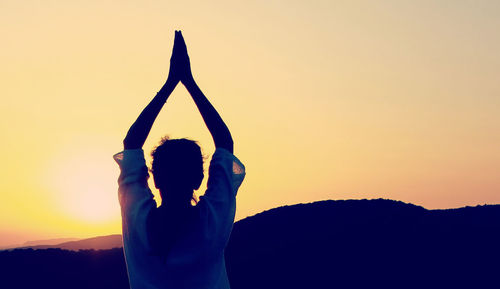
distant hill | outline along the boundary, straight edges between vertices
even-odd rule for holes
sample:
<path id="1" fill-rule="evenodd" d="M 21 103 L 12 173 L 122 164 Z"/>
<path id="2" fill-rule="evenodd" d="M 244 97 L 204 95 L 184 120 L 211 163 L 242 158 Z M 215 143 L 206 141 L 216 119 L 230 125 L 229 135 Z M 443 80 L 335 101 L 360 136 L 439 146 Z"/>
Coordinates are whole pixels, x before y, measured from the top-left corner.
<path id="1" fill-rule="evenodd" d="M 29 246 L 48 245 L 53 245 L 60 244 L 64 242 L 67 242 L 79 240 L 79 238 L 57 238 L 53 239 L 39 240 L 32 241 L 28 241 L 22 244 L 22 246 Z"/>
<path id="2" fill-rule="evenodd" d="M 0 250 L 25 249 L 42 249 L 57 248 L 76 251 L 81 250 L 100 250 L 118 248 L 122 248 L 122 238 L 120 234 L 115 234 L 113 235 L 101 236 L 83 239 L 73 238 L 62 238 L 46 240 L 28 241 L 21 245 L 5 246 L 7 247 L 0 248 Z"/>
<path id="3" fill-rule="evenodd" d="M 25 248 L 33 246 L 48 245 L 53 245 L 60 244 L 64 242 L 75 241 L 80 239 L 77 238 L 57 238 L 53 239 L 37 240 L 32 241 L 28 241 L 22 244 L 18 244 L 5 246 L 1 246 L 0 249 L 1 250 L 17 248 Z"/>
<path id="4" fill-rule="evenodd" d="M 61 249 L 77 251 L 80 250 L 91 250 L 89 249 L 99 250 L 117 248 L 122 248 L 122 236 L 118 234 L 114 235 L 102 236 L 66 242 L 61 243 L 52 245 L 46 245 L 30 246 L 27 248 L 38 249 L 59 248 Z"/>
<path id="5" fill-rule="evenodd" d="M 369 200 L 325 201 L 276 208 L 239 221 L 235 225 L 225 254 L 228 273 L 232 289 L 257 288 L 481 288 L 500 288 L 500 205 L 489 205 L 446 210 L 427 210 L 421 207 L 396 201 L 379 199 Z M 68 284 L 73 288 L 128 288 L 122 249 L 70 251 L 55 249 L 36 250 L 30 249 L 0 252 L 0 288 L 67 288 Z"/>

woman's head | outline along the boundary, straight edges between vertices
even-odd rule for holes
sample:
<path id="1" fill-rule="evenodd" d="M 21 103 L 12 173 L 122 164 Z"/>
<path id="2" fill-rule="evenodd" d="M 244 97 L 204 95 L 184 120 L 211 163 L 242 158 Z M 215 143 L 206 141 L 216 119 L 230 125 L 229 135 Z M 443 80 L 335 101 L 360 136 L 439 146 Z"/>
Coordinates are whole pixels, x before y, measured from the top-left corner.
<path id="1" fill-rule="evenodd" d="M 190 202 L 193 197 L 193 190 L 197 190 L 200 186 L 204 176 L 203 171 L 203 157 L 200 146 L 194 141 L 187 139 L 171 139 L 164 137 L 156 148 L 152 151 L 151 155 L 153 159 L 151 172 L 152 171 L 156 188 L 159 188 L 163 201 L 166 197 L 170 200 L 174 200 L 182 202 Z M 168 197 L 164 195 L 168 193 Z"/>

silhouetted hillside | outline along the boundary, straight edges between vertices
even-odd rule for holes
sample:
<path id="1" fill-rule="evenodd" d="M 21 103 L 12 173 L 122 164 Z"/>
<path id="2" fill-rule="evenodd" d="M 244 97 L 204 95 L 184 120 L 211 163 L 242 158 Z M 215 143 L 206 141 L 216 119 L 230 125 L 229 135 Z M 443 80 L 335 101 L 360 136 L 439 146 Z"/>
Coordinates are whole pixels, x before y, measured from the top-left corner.
<path id="1" fill-rule="evenodd" d="M 448 210 L 427 210 L 421 207 L 400 202 L 379 199 L 373 200 L 325 201 L 276 208 L 236 222 L 226 252 L 226 262 L 232 289 L 258 288 L 500 288 L 500 254 L 500 205 L 479 206 Z M 30 250 L 0 251 L 0 288 L 128 288 L 122 249 L 72 252 L 58 249 Z"/>
<path id="2" fill-rule="evenodd" d="M 45 288 L 51 289 L 68 288 L 76 289 L 91 288 L 99 289 L 124 288 L 128 288 L 128 281 L 123 254 L 123 250 L 120 248 L 107 250 L 83 250 L 78 252 L 52 248 L 39 250 L 27 249 L 17 249 L 10 251 L 0 251 L 0 288 L 12 289 Z"/>
<path id="3" fill-rule="evenodd" d="M 99 250 L 116 248 L 120 248 L 123 246 L 122 241 L 122 237 L 118 234 L 113 235 L 102 236 L 84 239 L 75 241 L 71 241 L 53 245 L 45 245 L 31 246 L 28 248 L 37 249 L 58 248 L 68 250 L 78 251 L 79 250 L 92 250 L 90 249 Z"/>
<path id="4" fill-rule="evenodd" d="M 235 225 L 226 252 L 228 272 L 233 289 L 254 288 L 351 288 L 450 288 L 454 286 L 473 288 L 500 288 L 500 205 L 470 207 L 448 210 L 427 210 L 421 207 L 400 202 L 379 199 L 373 200 L 325 201 L 277 208 L 242 220 Z"/>

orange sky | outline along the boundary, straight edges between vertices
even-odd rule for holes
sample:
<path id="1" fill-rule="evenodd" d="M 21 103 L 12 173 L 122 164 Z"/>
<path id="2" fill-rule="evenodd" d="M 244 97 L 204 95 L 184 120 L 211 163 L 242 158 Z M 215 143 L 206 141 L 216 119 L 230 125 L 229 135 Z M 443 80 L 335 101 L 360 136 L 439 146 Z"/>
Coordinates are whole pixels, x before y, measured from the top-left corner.
<path id="1" fill-rule="evenodd" d="M 111 156 L 120 150 L 124 135 L 141 110 L 161 87 L 167 75 L 174 30 L 181 29 L 188 45 L 194 75 L 202 89 L 228 124 L 235 141 L 235 153 L 247 166 L 247 177 L 237 197 L 237 219 L 277 206 L 326 199 L 367 198 L 391 198 L 432 208 L 445 208 L 500 202 L 500 53 L 500 2 L 494 1 L 255 1 L 243 4 L 234 1 L 0 1 L 0 71 L 2 104 L 0 108 L 1 158 L 0 246 L 34 239 L 91 236 L 120 232 L 120 218 L 116 192 L 117 168 Z M 147 154 L 163 134 L 199 140 L 207 156 L 214 150 L 209 134 L 188 94 L 180 85 L 174 92 L 158 119 L 145 146 Z"/>

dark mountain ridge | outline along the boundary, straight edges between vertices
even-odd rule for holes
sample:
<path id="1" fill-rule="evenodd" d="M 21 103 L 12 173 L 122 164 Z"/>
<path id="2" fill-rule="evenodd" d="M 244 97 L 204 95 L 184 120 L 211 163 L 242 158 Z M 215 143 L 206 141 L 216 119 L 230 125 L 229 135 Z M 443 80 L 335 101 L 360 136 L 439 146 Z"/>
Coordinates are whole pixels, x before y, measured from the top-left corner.
<path id="1" fill-rule="evenodd" d="M 427 210 L 421 207 L 396 201 L 378 199 L 366 200 L 324 201 L 280 207 L 246 218 L 235 223 L 231 237 L 225 253 L 227 269 L 232 289 L 251 288 L 449 288 L 499 288 L 500 256 L 500 205 L 489 205 L 446 210 Z M 73 252 L 58 249 L 36 250 L 17 250 L 0 252 L 0 288 L 66 288 L 69 281 L 73 288 L 126 288 L 126 272 L 122 253 L 120 249 L 94 251 L 88 250 Z"/>
<path id="2" fill-rule="evenodd" d="M 469 284 L 477 289 L 480 281 L 490 285 L 494 280 L 500 289 L 500 282 L 496 277 L 500 269 L 499 261 L 500 253 L 500 205 L 489 205 L 446 210 L 427 210 L 421 207 L 392 200 L 365 200 L 325 201 L 277 208 L 242 220 L 235 225 L 226 251 L 228 271 L 233 288 L 289 288 L 322 287 L 328 284 L 342 288 L 378 287 L 382 288 L 435 287 Z"/>

